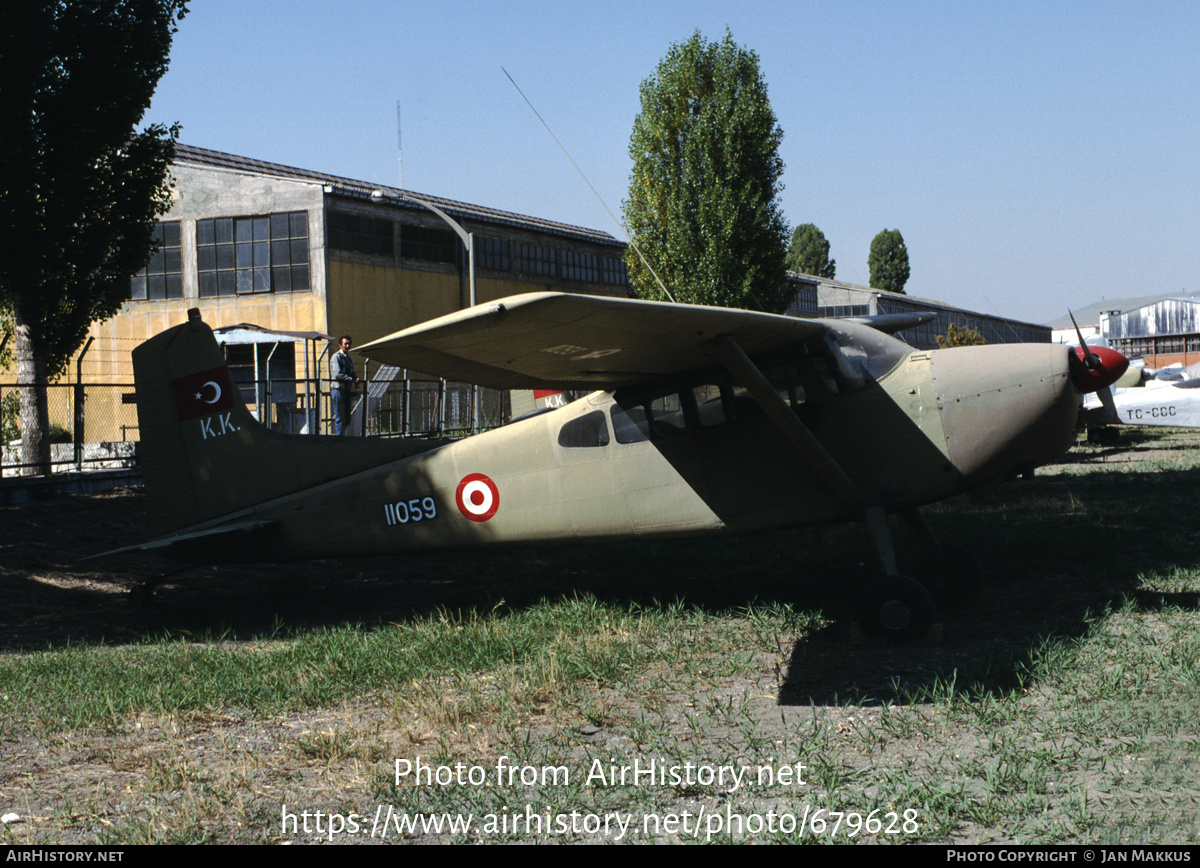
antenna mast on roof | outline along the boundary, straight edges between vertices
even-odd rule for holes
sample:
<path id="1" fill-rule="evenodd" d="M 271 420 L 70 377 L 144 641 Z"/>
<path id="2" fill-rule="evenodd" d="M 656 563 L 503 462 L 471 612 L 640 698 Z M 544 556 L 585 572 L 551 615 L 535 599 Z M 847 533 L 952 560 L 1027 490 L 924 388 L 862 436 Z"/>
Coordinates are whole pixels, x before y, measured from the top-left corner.
<path id="1" fill-rule="evenodd" d="M 398 99 L 396 104 L 397 116 L 397 138 L 398 160 L 398 187 L 403 190 L 403 170 L 402 147 L 401 118 L 401 104 Z"/>

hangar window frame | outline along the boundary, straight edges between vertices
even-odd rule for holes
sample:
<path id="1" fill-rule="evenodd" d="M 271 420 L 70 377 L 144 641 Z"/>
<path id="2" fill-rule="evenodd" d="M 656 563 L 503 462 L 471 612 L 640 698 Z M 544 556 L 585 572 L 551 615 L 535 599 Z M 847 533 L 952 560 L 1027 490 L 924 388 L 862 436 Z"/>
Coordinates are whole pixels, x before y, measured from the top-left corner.
<path id="1" fill-rule="evenodd" d="M 241 216 L 205 218 L 196 221 L 198 296 L 204 298 L 259 294 L 305 292 L 311 291 L 308 215 L 304 210 Z"/>
<path id="2" fill-rule="evenodd" d="M 426 261 L 453 265 L 458 262 L 458 251 L 460 244 L 458 236 L 451 230 L 406 223 L 400 223 L 401 259 Z"/>
<path id="3" fill-rule="evenodd" d="M 476 252 L 479 259 L 480 267 L 493 270 L 506 272 L 510 270 L 510 245 L 508 240 L 489 236 L 475 236 Z"/>
<path id="4" fill-rule="evenodd" d="M 561 278 L 594 283 L 599 283 L 600 277 L 598 255 L 569 250 L 562 250 L 561 255 Z"/>
<path id="5" fill-rule="evenodd" d="M 601 282 L 607 285 L 622 286 L 628 286 L 627 266 L 624 260 L 618 257 L 601 257 Z"/>
<path id="6" fill-rule="evenodd" d="M 183 299 L 182 221 L 161 221 L 156 224 L 154 236 L 157 245 L 146 266 L 130 279 L 130 301 L 152 301 Z"/>
<path id="7" fill-rule="evenodd" d="M 329 210 L 326 219 L 329 244 L 334 249 L 395 259 L 395 224 L 392 220 L 333 210 Z"/>
<path id="8" fill-rule="evenodd" d="M 518 242 L 513 245 L 516 271 L 524 275 L 543 276 L 553 277 L 557 275 L 557 248 Z"/>

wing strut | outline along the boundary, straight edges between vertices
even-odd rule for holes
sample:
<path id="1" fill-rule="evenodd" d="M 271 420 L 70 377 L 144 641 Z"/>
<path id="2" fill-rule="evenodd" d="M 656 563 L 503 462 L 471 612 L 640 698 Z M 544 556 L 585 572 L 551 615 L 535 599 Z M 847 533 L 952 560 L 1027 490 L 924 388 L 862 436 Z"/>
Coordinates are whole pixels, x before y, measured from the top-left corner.
<path id="1" fill-rule="evenodd" d="M 749 393 L 776 426 L 795 447 L 838 498 L 849 505 L 863 505 L 865 497 L 832 456 L 796 415 L 788 404 L 733 339 L 725 334 L 705 344 L 708 350 L 734 377 Z"/>

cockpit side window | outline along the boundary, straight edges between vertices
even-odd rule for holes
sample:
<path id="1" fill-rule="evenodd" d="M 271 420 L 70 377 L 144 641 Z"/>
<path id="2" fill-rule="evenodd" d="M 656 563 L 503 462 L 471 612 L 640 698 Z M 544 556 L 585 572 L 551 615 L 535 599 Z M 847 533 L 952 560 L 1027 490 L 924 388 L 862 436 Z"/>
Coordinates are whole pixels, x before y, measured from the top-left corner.
<path id="1" fill-rule="evenodd" d="M 566 422 L 559 431 L 558 444 L 563 447 L 572 448 L 603 447 L 609 443 L 609 433 L 604 412 L 600 409 Z"/>
<path id="2" fill-rule="evenodd" d="M 688 418 L 691 414 L 691 408 L 686 406 L 681 393 L 672 392 L 651 397 L 637 398 L 620 397 L 611 410 L 614 430 L 618 443 L 634 443 L 650 439 L 659 440 L 677 436 L 685 432 Z"/>

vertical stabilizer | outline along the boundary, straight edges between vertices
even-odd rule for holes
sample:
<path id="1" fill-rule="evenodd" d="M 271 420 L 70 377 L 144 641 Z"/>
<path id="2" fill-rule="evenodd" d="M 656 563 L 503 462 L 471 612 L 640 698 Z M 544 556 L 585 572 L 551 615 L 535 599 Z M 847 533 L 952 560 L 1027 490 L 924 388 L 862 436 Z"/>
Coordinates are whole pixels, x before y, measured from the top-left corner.
<path id="1" fill-rule="evenodd" d="M 157 535 L 200 527 L 246 513 L 256 505 L 363 470 L 441 446 L 445 440 L 390 440 L 279 434 L 260 424 L 246 408 L 210 328 L 192 311 L 187 322 L 151 338 L 133 351 L 140 435 L 139 453 L 147 490 L 150 530 Z"/>

